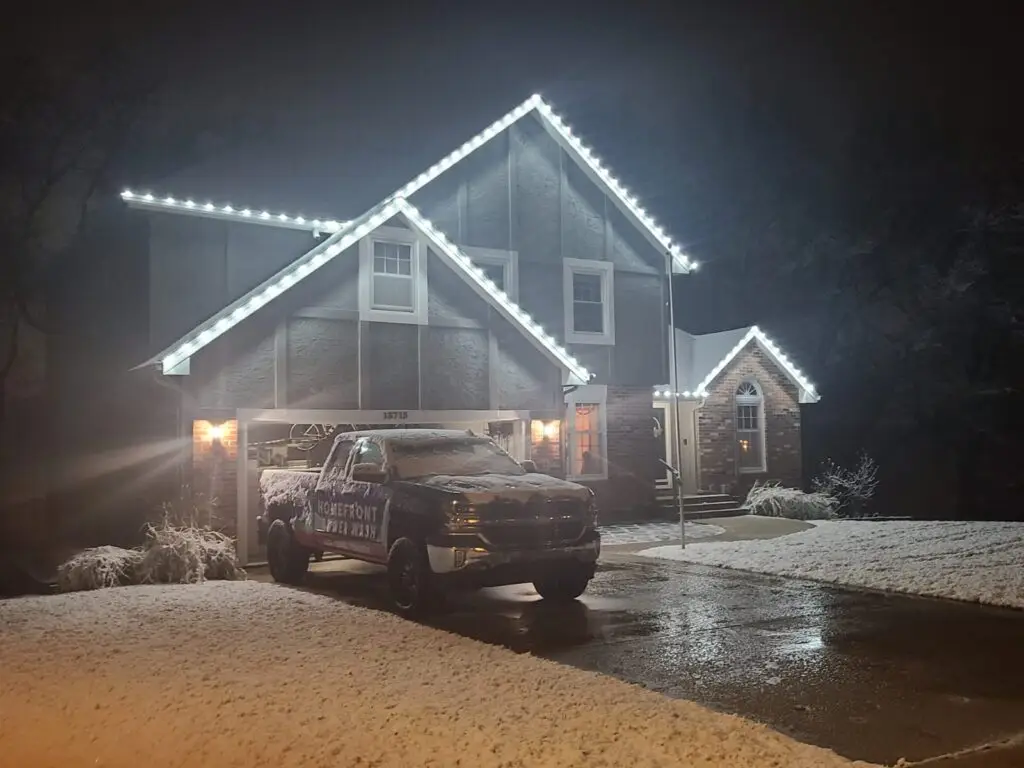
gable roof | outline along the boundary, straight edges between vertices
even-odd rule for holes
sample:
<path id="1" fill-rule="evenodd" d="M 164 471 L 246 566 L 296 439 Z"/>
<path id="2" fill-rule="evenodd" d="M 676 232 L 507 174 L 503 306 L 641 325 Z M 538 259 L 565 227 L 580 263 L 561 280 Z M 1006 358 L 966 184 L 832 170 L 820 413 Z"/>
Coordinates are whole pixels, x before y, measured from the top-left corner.
<path id="1" fill-rule="evenodd" d="M 756 326 L 750 326 L 702 335 L 693 335 L 679 329 L 675 331 L 677 376 L 681 396 L 685 398 L 702 398 L 707 396 L 708 389 L 716 378 L 749 343 L 754 342 L 760 347 L 798 389 L 800 403 L 816 403 L 821 399 L 814 386 L 779 347 Z M 666 391 L 656 390 L 656 396 L 671 396 L 671 390 Z"/>
<path id="2" fill-rule="evenodd" d="M 639 204 L 638 200 L 621 184 L 538 95 L 534 95 L 353 221 L 309 220 L 300 215 L 276 214 L 224 205 L 143 194 L 125 190 L 120 197 L 134 207 L 171 211 L 230 220 L 311 230 L 317 235 L 330 231 L 329 236 L 274 275 L 226 307 L 138 367 L 160 364 L 164 374 L 179 369 L 191 356 L 398 213 L 402 214 L 428 239 L 447 262 L 479 294 L 522 331 L 534 345 L 583 384 L 590 380 L 591 373 L 521 308 L 491 282 L 477 267 L 406 199 L 526 115 L 535 111 L 542 126 L 657 249 L 663 249 L 672 257 L 673 271 L 688 273 L 698 267 Z"/>
<path id="3" fill-rule="evenodd" d="M 199 350 L 330 261 L 349 247 L 396 215 L 401 215 L 430 242 L 438 256 L 479 295 L 522 332 L 531 343 L 557 365 L 567 371 L 581 384 L 590 381 L 591 373 L 506 294 L 497 287 L 465 254 L 402 196 L 384 201 L 354 220 L 343 225 L 334 233 L 246 294 L 224 308 L 138 367 L 159 364 L 165 374 L 174 371 Z"/>
<path id="4" fill-rule="evenodd" d="M 691 260 L 640 204 L 638 198 L 622 184 L 539 95 L 535 94 L 390 195 L 385 201 L 402 197 L 409 197 L 528 114 L 535 114 L 544 129 L 567 152 L 590 179 L 608 196 L 624 215 L 645 237 L 656 250 L 672 254 L 674 271 L 684 274 L 697 269 L 697 263 Z M 209 202 L 197 203 L 192 200 L 124 190 L 120 197 L 134 207 L 176 212 L 244 222 L 309 230 L 315 233 L 336 232 L 347 223 L 329 219 L 312 219 L 298 215 L 257 211 Z"/>

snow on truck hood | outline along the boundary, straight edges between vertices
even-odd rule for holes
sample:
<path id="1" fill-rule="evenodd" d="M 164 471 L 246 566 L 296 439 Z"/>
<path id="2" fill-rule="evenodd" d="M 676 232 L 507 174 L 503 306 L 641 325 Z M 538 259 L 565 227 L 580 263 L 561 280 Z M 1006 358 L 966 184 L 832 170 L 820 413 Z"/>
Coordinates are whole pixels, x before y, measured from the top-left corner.
<path id="1" fill-rule="evenodd" d="M 436 475 L 414 481 L 419 484 L 463 494 L 472 503 L 484 502 L 498 498 L 506 498 L 524 500 L 537 495 L 565 498 L 569 497 L 583 499 L 589 498 L 591 492 L 586 487 L 550 476 L 537 473 L 529 473 L 522 475 L 488 474 L 480 475 Z"/>

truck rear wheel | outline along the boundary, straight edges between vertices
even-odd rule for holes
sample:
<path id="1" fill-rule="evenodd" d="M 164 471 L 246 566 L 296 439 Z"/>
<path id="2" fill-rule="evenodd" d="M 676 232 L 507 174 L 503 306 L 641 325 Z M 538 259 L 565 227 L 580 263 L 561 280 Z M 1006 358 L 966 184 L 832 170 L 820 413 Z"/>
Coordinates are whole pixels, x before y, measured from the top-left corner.
<path id="1" fill-rule="evenodd" d="M 394 606 L 400 614 L 408 616 L 423 616 L 432 610 L 439 602 L 425 550 L 422 544 L 410 538 L 400 537 L 394 541 L 389 551 L 387 566 L 389 589 Z"/>
<path id="2" fill-rule="evenodd" d="M 574 600 L 584 593 L 593 575 L 593 567 L 574 564 L 556 568 L 545 574 L 533 582 L 535 589 L 543 599 L 558 602 L 568 602 Z"/>
<path id="3" fill-rule="evenodd" d="M 310 551 L 300 545 L 296 542 L 290 529 L 283 520 L 275 520 L 268 529 L 267 542 L 268 563 L 272 577 L 276 582 L 292 585 L 298 585 L 303 582 L 309 566 Z"/>

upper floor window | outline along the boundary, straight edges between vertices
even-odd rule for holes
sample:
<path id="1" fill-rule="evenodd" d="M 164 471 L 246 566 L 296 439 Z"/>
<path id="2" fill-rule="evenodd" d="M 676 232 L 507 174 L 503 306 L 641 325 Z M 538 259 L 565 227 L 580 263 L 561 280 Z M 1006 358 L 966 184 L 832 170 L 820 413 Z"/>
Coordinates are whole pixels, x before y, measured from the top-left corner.
<path id="1" fill-rule="evenodd" d="M 361 320 L 421 324 L 427 324 L 427 300 L 426 247 L 413 231 L 396 227 L 381 227 L 360 242 L 359 308 Z"/>
<path id="2" fill-rule="evenodd" d="M 415 309 L 413 285 L 412 262 L 412 245 L 405 243 L 396 243 L 373 240 L 373 276 L 371 288 L 371 308 L 411 312 Z"/>
<path id="3" fill-rule="evenodd" d="M 738 387 L 735 394 L 736 419 L 737 465 L 740 472 L 766 472 L 764 406 L 762 391 L 754 381 L 744 381 Z"/>
<path id="4" fill-rule="evenodd" d="M 514 301 L 518 301 L 518 252 L 471 246 L 464 246 L 462 249 L 476 267 L 483 271 L 485 277 L 493 283 L 497 289 L 503 292 Z"/>
<path id="5" fill-rule="evenodd" d="M 572 343 L 614 344 L 614 267 L 611 262 L 571 259 L 564 259 L 563 276 L 566 342 Z"/>

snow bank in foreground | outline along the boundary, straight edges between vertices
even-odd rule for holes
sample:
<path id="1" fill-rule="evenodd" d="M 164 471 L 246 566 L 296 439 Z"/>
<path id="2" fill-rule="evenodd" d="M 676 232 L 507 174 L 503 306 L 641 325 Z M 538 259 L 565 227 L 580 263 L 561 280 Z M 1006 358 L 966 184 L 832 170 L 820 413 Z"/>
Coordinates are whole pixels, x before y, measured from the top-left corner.
<path id="1" fill-rule="evenodd" d="M 699 543 L 682 550 L 677 547 L 656 547 L 637 554 L 781 575 L 801 577 L 839 584 L 1014 607 L 1024 608 L 1024 523 L 988 522 L 861 521 L 818 521 L 813 529 L 768 540 Z"/>
<path id="2" fill-rule="evenodd" d="M 760 725 L 630 686 L 626 683 L 480 643 L 317 595 L 254 582 L 207 583 L 193 586 L 146 586 L 0 602 L 0 656 L 2 663 L 0 750 L 6 765 L 57 766 L 324 766 L 531 766 L 646 766 L 834 768 L 851 764 L 830 752 L 800 743 Z"/>

